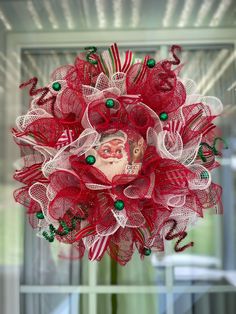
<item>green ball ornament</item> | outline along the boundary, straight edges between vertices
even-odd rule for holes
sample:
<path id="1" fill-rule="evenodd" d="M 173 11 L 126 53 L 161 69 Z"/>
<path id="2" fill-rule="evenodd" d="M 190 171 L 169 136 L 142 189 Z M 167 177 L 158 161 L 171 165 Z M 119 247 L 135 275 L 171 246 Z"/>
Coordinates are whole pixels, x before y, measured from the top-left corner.
<path id="1" fill-rule="evenodd" d="M 115 104 L 114 100 L 112 99 L 107 99 L 106 102 L 106 107 L 109 108 L 113 108 Z"/>
<path id="2" fill-rule="evenodd" d="M 144 248 L 144 255 L 146 256 L 150 256 L 151 254 L 151 249 L 149 248 Z"/>
<path id="3" fill-rule="evenodd" d="M 86 163 L 90 165 L 92 165 L 96 162 L 96 158 L 92 155 L 88 155 L 86 158 Z"/>
<path id="4" fill-rule="evenodd" d="M 200 175 L 201 179 L 208 179 L 209 177 L 209 173 L 205 170 L 203 171 L 202 171 Z"/>
<path id="5" fill-rule="evenodd" d="M 41 212 L 37 212 L 36 215 L 37 218 L 40 219 L 44 219 L 44 214 Z"/>
<path id="6" fill-rule="evenodd" d="M 162 112 L 162 114 L 161 112 L 159 116 L 161 121 L 166 121 L 168 118 L 168 114 L 166 112 Z"/>
<path id="7" fill-rule="evenodd" d="M 114 202 L 114 207 L 118 210 L 120 211 L 124 209 L 124 202 L 122 200 L 118 200 Z"/>
<path id="8" fill-rule="evenodd" d="M 156 62 L 154 59 L 151 59 L 147 60 L 147 65 L 149 68 L 153 68 L 155 66 Z"/>
<path id="9" fill-rule="evenodd" d="M 61 84 L 58 82 L 54 82 L 52 85 L 53 90 L 58 91 L 62 90 L 61 89 Z"/>

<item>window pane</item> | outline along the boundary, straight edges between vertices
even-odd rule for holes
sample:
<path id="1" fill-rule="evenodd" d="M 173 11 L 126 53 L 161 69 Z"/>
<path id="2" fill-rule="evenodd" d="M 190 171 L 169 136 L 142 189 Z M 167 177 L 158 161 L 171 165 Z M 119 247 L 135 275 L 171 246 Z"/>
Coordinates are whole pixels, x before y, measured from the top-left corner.
<path id="1" fill-rule="evenodd" d="M 54 294 L 48 293 L 50 294 L 21 294 L 21 313 L 45 314 L 87 314 L 89 310 L 88 309 L 88 295 L 68 294 Z"/>
<path id="2" fill-rule="evenodd" d="M 74 256 L 70 246 L 62 245 L 57 242 L 50 243 L 43 239 L 39 238 L 26 221 L 25 230 L 25 234 L 24 259 L 21 277 L 21 284 L 26 285 L 79 285 L 88 283 L 88 270 L 87 272 L 88 263 L 86 259 L 81 260 L 76 259 L 71 261 L 70 256 Z"/>
<path id="3" fill-rule="evenodd" d="M 174 297 L 174 314 L 188 314 L 199 313 L 203 314 L 216 313 L 221 313 L 234 314 L 236 310 L 236 304 L 235 293 L 207 293 L 207 288 L 205 293 L 193 294 L 194 295 L 188 294 L 176 294 Z"/>
<path id="4" fill-rule="evenodd" d="M 157 294 L 159 295 L 154 294 L 150 295 L 146 294 L 129 294 L 131 295 L 123 294 L 119 294 L 115 295 L 109 294 L 98 294 L 97 310 L 97 314 L 108 314 L 112 313 L 112 303 L 114 307 L 116 305 L 117 312 L 115 313 L 120 314 L 140 313 L 145 314 L 162 314 L 166 313 L 166 299 L 164 294 Z"/>
<path id="5" fill-rule="evenodd" d="M 146 257 L 142 261 L 137 253 L 133 255 L 132 260 L 125 266 L 116 265 L 117 278 L 116 283 L 118 285 L 157 285 L 155 284 L 161 285 L 165 285 L 165 269 L 162 267 L 154 267 L 151 257 Z M 111 263 L 111 259 L 109 256 L 105 255 L 103 259 L 98 263 L 97 268 L 97 280 L 98 284 L 104 285 L 108 285 L 112 284 L 111 277 L 112 267 L 114 267 L 114 263 Z"/>

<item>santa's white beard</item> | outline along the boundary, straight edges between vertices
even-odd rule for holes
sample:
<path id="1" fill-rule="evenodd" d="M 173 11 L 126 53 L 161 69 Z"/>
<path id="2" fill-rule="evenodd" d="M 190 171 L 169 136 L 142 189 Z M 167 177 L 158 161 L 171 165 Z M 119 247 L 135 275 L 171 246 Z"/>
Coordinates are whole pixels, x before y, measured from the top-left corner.
<path id="1" fill-rule="evenodd" d="M 123 174 L 125 173 L 125 169 L 128 163 L 128 158 L 126 154 L 123 154 L 123 158 L 119 159 L 115 158 L 110 158 L 104 159 L 100 156 L 97 153 L 96 159 L 96 163 L 93 165 L 105 174 L 107 178 L 111 181 L 114 176 L 117 175 Z"/>

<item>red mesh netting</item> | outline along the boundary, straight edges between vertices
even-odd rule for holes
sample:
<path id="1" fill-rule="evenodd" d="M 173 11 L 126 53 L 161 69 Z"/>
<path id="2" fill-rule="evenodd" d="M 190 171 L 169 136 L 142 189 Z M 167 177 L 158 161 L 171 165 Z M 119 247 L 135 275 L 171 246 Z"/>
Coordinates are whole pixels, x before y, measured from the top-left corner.
<path id="1" fill-rule="evenodd" d="M 33 228 L 37 229 L 39 236 L 50 242 L 57 241 L 68 244 L 68 249 L 61 250 L 60 257 L 73 259 L 82 258 L 87 250 L 89 260 L 101 260 L 106 252 L 122 266 L 131 260 L 136 249 L 142 258 L 153 252 L 165 251 L 164 240 L 175 240 L 175 252 L 180 252 L 194 245 L 187 240 L 187 230 L 200 218 L 204 218 L 205 210 L 212 208 L 220 215 L 223 211 L 221 200 L 222 187 L 212 182 L 211 170 L 220 165 L 216 158 L 222 156 L 222 149 L 227 146 L 213 120 L 220 115 L 223 107 L 219 99 L 212 96 L 203 96 L 198 93 L 196 84 L 190 79 L 181 80 L 180 76 L 183 65 L 177 55 L 180 47 L 172 46 L 170 59 L 156 61 L 149 56 L 136 62 L 131 51 L 127 51 L 122 58 L 117 45 L 113 44 L 108 50 L 98 53 L 95 47 L 89 47 L 76 58 L 74 65 L 66 65 L 58 68 L 51 74 L 51 82 L 45 87 L 37 87 L 37 77 L 21 84 L 20 88 L 28 88 L 31 99 L 29 111 L 16 119 L 16 126 L 12 131 L 14 139 L 20 150 L 21 155 L 14 176 L 23 186 L 14 192 L 15 200 L 26 208 L 29 221 Z"/>

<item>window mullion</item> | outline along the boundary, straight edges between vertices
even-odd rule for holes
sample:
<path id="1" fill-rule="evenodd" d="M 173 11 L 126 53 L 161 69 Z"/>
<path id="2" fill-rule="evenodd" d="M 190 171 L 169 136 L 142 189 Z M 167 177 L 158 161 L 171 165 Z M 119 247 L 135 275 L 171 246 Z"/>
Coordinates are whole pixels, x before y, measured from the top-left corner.
<path id="1" fill-rule="evenodd" d="M 97 263 L 95 262 L 89 262 L 89 287 L 91 288 L 91 292 L 89 292 L 89 314 L 96 314 L 97 312 L 97 294 L 93 292 L 92 292 L 94 287 L 96 286 L 97 278 Z"/>

